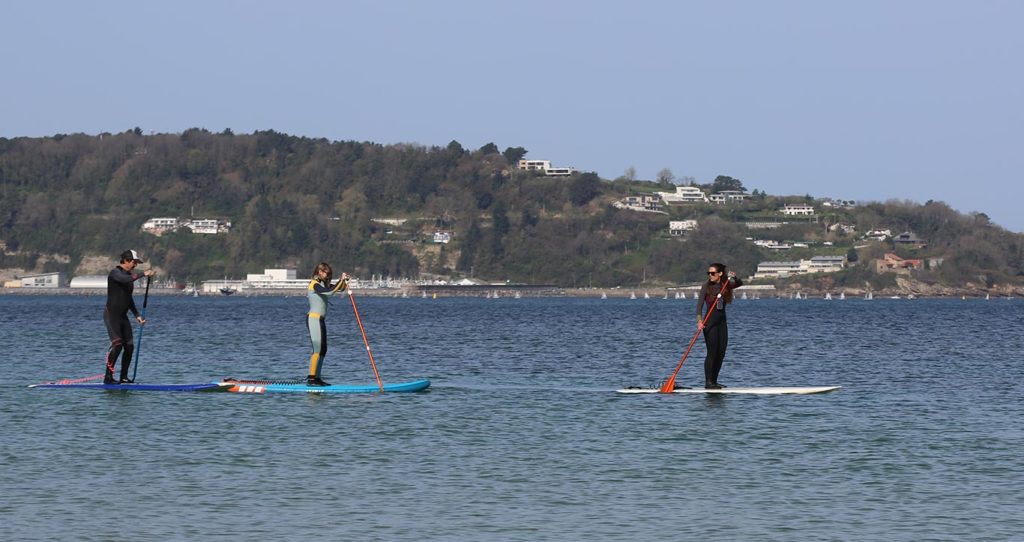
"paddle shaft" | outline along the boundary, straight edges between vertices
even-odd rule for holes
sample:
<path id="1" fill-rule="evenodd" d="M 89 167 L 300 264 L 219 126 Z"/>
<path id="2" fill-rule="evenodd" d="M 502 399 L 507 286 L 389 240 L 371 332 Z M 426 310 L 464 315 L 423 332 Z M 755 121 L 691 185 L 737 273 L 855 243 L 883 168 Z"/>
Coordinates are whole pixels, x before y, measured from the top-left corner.
<path id="1" fill-rule="evenodd" d="M 348 294 L 362 337 L 378 386 L 381 392 L 383 392 L 384 388 L 381 380 L 378 371 L 367 337 L 354 297 L 350 288 Z"/>
<path id="2" fill-rule="evenodd" d="M 135 352 L 135 359 L 133 365 L 132 377 L 131 380 L 134 381 L 136 376 L 144 328 L 144 323 L 139 328 L 139 335 Z M 151 280 L 151 276 L 147 276 L 147 279 L 143 307 L 141 313 L 142 320 L 145 321 L 146 314 L 146 310 L 148 303 L 148 296 Z"/>
<path id="3" fill-rule="evenodd" d="M 675 385 L 675 380 L 678 373 L 683 365 L 696 341 L 722 297 L 729 285 L 729 278 L 723 278 L 724 282 L 721 289 L 715 298 L 708 311 L 690 342 L 689 345 L 671 376 L 662 386 L 659 391 L 662 393 L 672 393 Z"/>

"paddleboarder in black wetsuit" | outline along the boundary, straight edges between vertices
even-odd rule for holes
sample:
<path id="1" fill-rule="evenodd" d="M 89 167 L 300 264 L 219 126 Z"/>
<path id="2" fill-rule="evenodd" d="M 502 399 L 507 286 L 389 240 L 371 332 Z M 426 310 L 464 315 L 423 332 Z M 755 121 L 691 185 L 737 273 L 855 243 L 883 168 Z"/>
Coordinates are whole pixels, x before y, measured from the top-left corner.
<path id="1" fill-rule="evenodd" d="M 725 355 L 728 343 L 728 329 L 726 317 L 726 304 L 731 303 L 733 298 L 732 291 L 744 283 L 732 272 L 728 272 L 728 287 L 723 289 L 722 277 L 726 275 L 726 267 L 720 263 L 712 263 L 708 270 L 708 280 L 703 284 L 699 294 L 696 312 L 698 328 L 703 330 L 707 352 L 704 367 L 706 389 L 720 389 L 726 387 L 718 383 L 718 378 Z M 709 317 L 702 312 L 705 306 L 710 310 L 714 303 L 714 309 Z M 715 305 L 715 300 L 719 293 L 723 294 Z"/>
<path id="2" fill-rule="evenodd" d="M 140 315 L 135 305 L 132 295 L 135 281 L 143 277 L 152 277 L 155 273 L 151 269 L 139 274 L 133 273 L 138 264 L 144 262 L 135 250 L 127 250 L 121 254 L 119 264 L 108 274 L 108 288 L 107 299 L 104 311 L 104 320 L 111 343 L 105 361 L 104 384 L 130 383 L 128 372 L 134 348 L 132 326 L 127 316 L 128 311 L 132 312 L 141 326 L 146 322 Z M 123 352 L 119 381 L 114 379 L 113 372 L 117 358 Z"/>

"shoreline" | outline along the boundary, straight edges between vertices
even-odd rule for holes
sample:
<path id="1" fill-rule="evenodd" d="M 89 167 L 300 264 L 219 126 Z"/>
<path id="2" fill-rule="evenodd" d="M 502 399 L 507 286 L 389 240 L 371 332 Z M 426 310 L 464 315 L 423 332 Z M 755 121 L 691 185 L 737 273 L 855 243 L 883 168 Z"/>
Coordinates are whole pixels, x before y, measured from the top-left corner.
<path id="1" fill-rule="evenodd" d="M 692 300 L 699 286 L 615 288 L 561 288 L 553 286 L 510 286 L 506 285 L 452 286 L 438 286 L 432 285 L 400 288 L 353 288 L 353 293 L 363 297 L 434 298 L 450 297 L 511 298 L 518 296 L 525 298 L 606 298 Z M 875 299 L 899 298 L 904 299 L 984 298 L 988 296 L 992 299 L 1024 297 L 1024 287 L 1009 291 L 977 288 L 943 288 L 937 292 L 915 292 L 897 287 L 871 291 Z M 869 290 L 851 288 L 823 291 L 796 288 L 778 289 L 773 286 L 747 287 L 740 291 L 747 293 L 747 300 L 768 299 L 825 299 L 828 293 L 838 302 L 841 293 L 848 299 L 864 299 Z M 0 296 L 106 296 L 106 288 L 0 288 Z M 200 293 L 198 297 L 230 298 L 235 297 L 293 297 L 306 295 L 306 289 L 290 289 L 250 288 L 228 295 L 217 293 Z M 193 297 L 181 289 L 171 288 L 151 288 L 149 294 L 155 296 Z M 142 293 L 137 291 L 136 298 Z"/>

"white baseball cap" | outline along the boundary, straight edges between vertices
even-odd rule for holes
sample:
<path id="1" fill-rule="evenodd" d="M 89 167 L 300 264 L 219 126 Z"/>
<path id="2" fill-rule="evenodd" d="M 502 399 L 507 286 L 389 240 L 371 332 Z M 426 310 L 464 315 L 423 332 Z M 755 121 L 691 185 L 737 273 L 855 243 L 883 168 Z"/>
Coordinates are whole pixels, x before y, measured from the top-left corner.
<path id="1" fill-rule="evenodd" d="M 135 250 L 127 250 L 121 254 L 121 261 L 134 261 L 140 263 L 144 263 L 144 261 L 138 254 Z"/>

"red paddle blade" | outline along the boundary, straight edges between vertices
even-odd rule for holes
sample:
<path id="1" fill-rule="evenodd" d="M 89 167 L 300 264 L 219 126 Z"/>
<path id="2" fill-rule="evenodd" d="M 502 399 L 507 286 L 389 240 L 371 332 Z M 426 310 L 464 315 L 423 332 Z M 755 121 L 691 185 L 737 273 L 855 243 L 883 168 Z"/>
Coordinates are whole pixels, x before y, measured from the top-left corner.
<path id="1" fill-rule="evenodd" d="M 672 393 L 675 387 L 675 376 L 673 375 L 663 384 L 659 390 L 660 393 Z"/>

